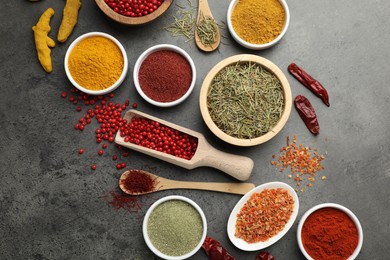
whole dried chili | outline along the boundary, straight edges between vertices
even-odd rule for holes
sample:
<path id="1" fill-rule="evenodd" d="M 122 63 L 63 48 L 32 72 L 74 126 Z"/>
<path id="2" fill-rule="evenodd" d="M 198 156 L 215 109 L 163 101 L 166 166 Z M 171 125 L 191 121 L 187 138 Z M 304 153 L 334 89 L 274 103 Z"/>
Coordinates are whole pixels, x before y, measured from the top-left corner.
<path id="1" fill-rule="evenodd" d="M 235 260 L 236 258 L 234 257 L 224 248 L 222 246 L 218 241 L 208 236 L 206 236 L 206 238 L 202 246 L 202 247 L 205 251 L 206 255 L 208 256 L 209 260 Z"/>
<path id="2" fill-rule="evenodd" d="M 255 260 L 275 260 L 275 257 L 271 254 L 268 252 L 262 251 L 264 252 L 260 252 L 256 257 Z"/>
<path id="3" fill-rule="evenodd" d="M 288 71 L 301 83 L 310 90 L 316 95 L 321 98 L 324 103 L 328 106 L 330 106 L 329 101 L 329 97 L 327 91 L 322 85 L 321 83 L 314 79 L 306 72 L 301 68 L 294 63 L 291 63 L 288 67 Z"/>
<path id="4" fill-rule="evenodd" d="M 319 125 L 315 111 L 310 102 L 307 98 L 302 95 L 299 95 L 295 98 L 294 103 L 296 108 L 300 116 L 301 117 L 305 124 L 312 134 L 316 135 L 320 133 L 320 129 Z"/>

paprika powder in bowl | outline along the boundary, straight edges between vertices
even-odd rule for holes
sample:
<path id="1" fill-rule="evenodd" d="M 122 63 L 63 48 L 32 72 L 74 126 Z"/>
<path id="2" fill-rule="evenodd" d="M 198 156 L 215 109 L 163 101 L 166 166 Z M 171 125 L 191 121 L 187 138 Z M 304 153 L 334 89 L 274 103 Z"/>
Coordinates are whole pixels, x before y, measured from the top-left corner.
<path id="1" fill-rule="evenodd" d="M 95 95 L 103 95 L 113 91 L 121 84 L 127 75 L 128 67 L 128 61 L 126 51 L 120 42 L 115 38 L 108 34 L 100 32 L 91 32 L 80 36 L 70 45 L 66 53 L 64 62 L 65 72 L 70 82 L 78 89 L 86 94 Z"/>
<path id="2" fill-rule="evenodd" d="M 134 69 L 133 76 L 136 89 L 143 99 L 156 106 L 163 107 L 171 107 L 179 104 L 189 97 L 194 88 L 196 79 L 196 71 L 194 63 L 191 57 L 182 49 L 174 45 L 166 44 L 161 44 L 152 47 L 143 52 L 137 60 Z"/>
<path id="3" fill-rule="evenodd" d="M 229 238 L 234 245 L 238 248 L 245 251 L 257 251 L 272 245 L 282 238 L 292 226 L 296 219 L 299 208 L 299 201 L 296 191 L 289 185 L 282 182 L 269 182 L 256 187 L 243 196 L 236 205 L 232 211 L 228 220 L 227 231 Z"/>
<path id="4" fill-rule="evenodd" d="M 171 195 L 160 199 L 150 206 L 145 215 L 142 228 L 145 241 L 150 250 L 160 258 L 176 260 L 189 258 L 195 254 L 201 247 L 206 238 L 207 230 L 207 222 L 203 211 L 194 201 L 186 197 L 175 195 Z"/>
<path id="5" fill-rule="evenodd" d="M 324 203 L 313 207 L 306 212 L 302 217 L 298 225 L 297 234 L 297 238 L 299 247 L 304 256 L 309 260 L 318 259 L 347 259 L 352 260 L 357 257 L 361 249 L 363 242 L 363 234 L 362 227 L 357 217 L 348 209 L 341 205 L 333 203 Z"/>
<path id="6" fill-rule="evenodd" d="M 253 0 L 232 0 L 228 8 L 227 15 L 227 22 L 229 31 L 235 41 L 244 47 L 251 49 L 258 50 L 265 49 L 273 46 L 279 42 L 285 34 L 288 28 L 290 19 L 290 14 L 289 9 L 285 0 L 265 0 L 261 1 Z"/>
<path id="7" fill-rule="evenodd" d="M 290 86 L 283 72 L 272 62 L 256 55 L 245 54 L 232 56 L 220 62 L 212 68 L 205 78 L 202 85 L 200 93 L 200 108 L 202 116 L 206 124 L 215 135 L 224 141 L 237 146 L 254 146 L 265 142 L 269 140 L 279 133 L 286 123 L 291 112 L 292 104 L 292 95 Z"/>

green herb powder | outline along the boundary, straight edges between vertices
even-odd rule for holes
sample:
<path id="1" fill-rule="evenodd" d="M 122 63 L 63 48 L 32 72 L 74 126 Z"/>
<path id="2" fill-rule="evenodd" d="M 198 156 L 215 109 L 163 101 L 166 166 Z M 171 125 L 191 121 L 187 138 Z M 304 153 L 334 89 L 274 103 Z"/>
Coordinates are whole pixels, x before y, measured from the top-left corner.
<path id="1" fill-rule="evenodd" d="M 196 247 L 200 241 L 203 231 L 203 225 L 201 217 L 197 210 L 193 206 L 186 202 L 179 200 L 170 200 L 172 201 L 167 201 L 157 206 L 152 212 L 147 224 L 149 238 L 154 246 L 161 252 L 170 256 L 180 256 L 188 253 Z"/>
<path id="2" fill-rule="evenodd" d="M 256 63 L 239 63 L 223 68 L 214 78 L 208 91 L 207 102 L 209 112 L 213 121 L 220 130 L 233 137 L 243 139 L 250 139 L 262 136 L 270 131 L 277 123 L 281 117 L 284 109 L 284 92 L 280 81 L 275 75 Z"/>

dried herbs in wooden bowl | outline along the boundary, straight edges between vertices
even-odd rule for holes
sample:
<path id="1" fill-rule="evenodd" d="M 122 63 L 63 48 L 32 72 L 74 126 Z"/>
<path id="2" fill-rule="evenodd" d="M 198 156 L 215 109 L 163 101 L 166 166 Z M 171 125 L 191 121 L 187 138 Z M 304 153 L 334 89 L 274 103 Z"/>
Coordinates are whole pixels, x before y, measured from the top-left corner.
<path id="1" fill-rule="evenodd" d="M 200 94 L 200 107 L 203 119 L 211 131 L 221 139 L 231 144 L 239 146 L 254 146 L 265 142 L 271 139 L 283 128 L 290 114 L 292 105 L 292 96 L 290 86 L 283 72 L 274 64 L 270 61 L 264 58 L 254 55 L 244 54 L 230 57 L 217 64 L 208 74 L 203 82 Z"/>

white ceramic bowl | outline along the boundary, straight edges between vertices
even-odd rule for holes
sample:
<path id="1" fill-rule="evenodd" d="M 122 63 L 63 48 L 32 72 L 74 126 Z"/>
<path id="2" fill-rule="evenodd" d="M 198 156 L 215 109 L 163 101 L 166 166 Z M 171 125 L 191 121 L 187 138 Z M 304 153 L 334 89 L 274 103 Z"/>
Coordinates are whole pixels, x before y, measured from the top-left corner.
<path id="1" fill-rule="evenodd" d="M 301 236 L 302 230 L 303 225 L 307 218 L 315 211 L 324 208 L 334 208 L 342 211 L 346 213 L 352 220 L 356 226 L 358 233 L 359 238 L 357 247 L 356 248 L 352 255 L 348 258 L 348 260 L 352 260 L 356 258 L 358 255 L 361 249 L 363 242 L 363 232 L 362 227 L 358 219 L 352 211 L 351 211 L 347 208 L 341 205 L 334 203 L 324 203 L 315 206 L 306 211 L 302 217 L 298 225 L 297 234 L 297 239 L 299 247 L 304 256 L 309 260 L 314 260 L 306 251 L 303 245 Z"/>
<path id="2" fill-rule="evenodd" d="M 294 189 L 289 185 L 285 183 L 279 182 L 270 182 L 262 185 L 258 186 L 251 190 L 241 198 L 232 211 L 228 220 L 227 231 L 229 238 L 234 245 L 238 248 L 245 251 L 255 251 L 260 250 L 272 245 L 283 237 L 288 231 L 292 226 L 296 219 L 299 209 L 299 200 L 297 195 Z M 293 212 L 289 220 L 282 231 L 281 231 L 273 237 L 266 241 L 265 242 L 249 243 L 240 238 L 235 237 L 235 227 L 237 220 L 237 215 L 246 202 L 249 200 L 253 193 L 258 193 L 266 189 L 275 189 L 277 188 L 282 188 L 288 191 L 294 200 L 294 205 Z"/>
<path id="3" fill-rule="evenodd" d="M 138 58 L 134 67 L 133 76 L 134 82 L 136 89 L 143 99 L 153 105 L 160 107 L 170 107 L 175 106 L 181 103 L 186 99 L 187 99 L 193 90 L 195 85 L 196 77 L 196 70 L 195 65 L 192 59 L 189 54 L 182 49 L 174 45 L 166 44 L 160 44 L 152 47 L 143 52 Z M 178 99 L 170 102 L 160 102 L 152 99 L 145 94 L 142 89 L 139 82 L 138 76 L 140 68 L 144 60 L 151 54 L 158 51 L 162 51 L 163 50 L 167 50 L 176 52 L 183 56 L 189 63 L 191 67 L 192 71 L 192 80 L 190 86 L 185 94 Z"/>
<path id="4" fill-rule="evenodd" d="M 69 46 L 65 56 L 64 63 L 65 71 L 68 78 L 71 83 L 78 89 L 83 92 L 87 94 L 94 95 L 103 95 L 111 92 L 117 88 L 124 80 L 127 74 L 128 70 L 128 60 L 126 52 L 123 46 L 117 39 L 110 35 L 105 33 L 99 32 L 91 32 L 82 35 L 72 42 L 73 43 Z M 68 65 L 69 56 L 74 47 L 81 41 L 89 37 L 94 37 L 99 36 L 104 37 L 112 41 L 118 46 L 122 53 L 124 63 L 123 70 L 118 80 L 112 85 L 102 90 L 93 90 L 87 89 L 77 83 L 73 78 L 69 70 Z"/>
<path id="5" fill-rule="evenodd" d="M 283 7 L 285 12 L 285 21 L 284 26 L 281 32 L 275 39 L 270 42 L 263 44 L 256 44 L 250 43 L 240 38 L 234 30 L 231 19 L 232 14 L 233 10 L 236 5 L 240 0 L 232 0 L 228 8 L 227 15 L 227 22 L 229 31 L 234 39 L 238 43 L 244 47 L 249 48 L 247 49 L 260 50 L 265 49 L 273 46 L 280 41 L 285 34 L 288 28 L 290 20 L 290 14 L 288 6 L 285 0 L 279 0 Z"/>
<path id="6" fill-rule="evenodd" d="M 201 247 L 206 237 L 207 231 L 207 222 L 204 213 L 200 207 L 192 200 L 186 197 L 182 196 L 174 195 L 164 197 L 158 200 L 152 204 L 146 213 L 144 218 L 143 225 L 143 236 L 146 243 L 150 250 L 159 257 L 165 259 L 173 260 L 186 259 L 190 257 L 196 253 Z M 149 218 L 154 209 L 159 205 L 170 200 L 180 200 L 186 202 L 195 208 L 199 214 L 202 220 L 203 226 L 203 232 L 200 240 L 197 246 L 191 251 L 184 255 L 180 256 L 169 256 L 161 252 L 154 246 L 150 240 L 148 233 L 147 227 Z"/>

